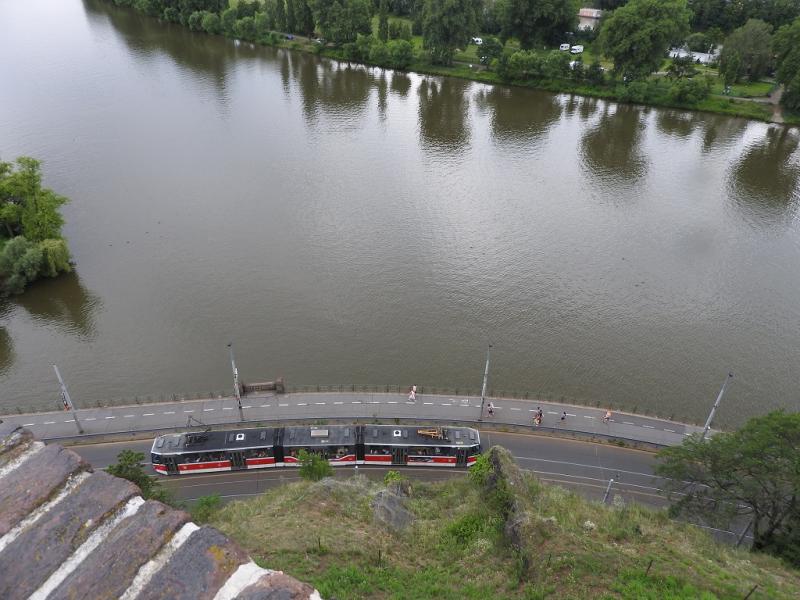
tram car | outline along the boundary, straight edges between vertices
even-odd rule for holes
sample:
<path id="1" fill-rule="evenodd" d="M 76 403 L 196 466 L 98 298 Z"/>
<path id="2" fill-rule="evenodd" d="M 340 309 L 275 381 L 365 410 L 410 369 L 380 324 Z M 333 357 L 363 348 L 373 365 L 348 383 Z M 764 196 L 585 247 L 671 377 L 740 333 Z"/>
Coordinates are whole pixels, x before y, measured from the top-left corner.
<path id="1" fill-rule="evenodd" d="M 382 425 L 330 425 L 326 426 L 295 426 L 229 430 L 189 432 L 162 435 L 155 439 L 151 451 L 151 461 L 155 472 L 165 475 L 176 475 L 299 466 L 299 455 L 302 450 L 322 456 L 333 466 L 363 465 L 453 467 L 465 467 L 473 465 L 481 451 L 479 431 L 473 428 L 432 426 L 426 427 L 413 427 Z"/>

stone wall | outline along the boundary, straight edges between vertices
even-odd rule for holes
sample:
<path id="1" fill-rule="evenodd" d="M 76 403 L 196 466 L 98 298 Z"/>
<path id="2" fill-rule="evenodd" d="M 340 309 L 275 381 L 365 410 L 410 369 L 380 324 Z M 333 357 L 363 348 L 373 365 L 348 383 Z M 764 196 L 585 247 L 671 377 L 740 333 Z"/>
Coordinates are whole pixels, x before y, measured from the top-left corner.
<path id="1" fill-rule="evenodd" d="M 313 588 L 281 573 L 256 566 L 242 549 L 217 530 L 192 524 L 187 514 L 155 501 L 143 501 L 136 486 L 100 471 L 96 472 L 73 451 L 34 440 L 29 431 L 0 421 L 0 597 L 4 600 L 108 599 L 233 600 L 316 600 L 320 596 Z"/>

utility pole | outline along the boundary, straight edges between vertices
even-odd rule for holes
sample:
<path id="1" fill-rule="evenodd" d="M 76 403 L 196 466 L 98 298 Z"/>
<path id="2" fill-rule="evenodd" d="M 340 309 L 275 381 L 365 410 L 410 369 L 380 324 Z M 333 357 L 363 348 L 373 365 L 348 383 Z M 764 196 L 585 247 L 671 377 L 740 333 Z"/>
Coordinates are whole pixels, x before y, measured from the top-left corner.
<path id="1" fill-rule="evenodd" d="M 724 382 L 716 400 L 710 412 L 706 422 L 704 428 L 702 435 L 701 440 L 705 440 L 708 432 L 710 428 L 713 418 L 722 398 L 728 384 L 734 376 L 733 372 L 729 372 Z"/>
<path id="2" fill-rule="evenodd" d="M 77 413 L 69 395 L 67 388 L 56 365 L 52 364 L 53 367 L 59 382 L 61 390 L 62 402 L 66 410 L 72 411 L 73 418 L 79 433 L 84 435 L 84 432 L 78 420 Z"/>
<path id="3" fill-rule="evenodd" d="M 234 394 L 237 401 L 238 408 L 240 419 L 240 421 L 244 421 L 240 390 L 238 369 L 235 364 L 232 342 L 227 344 L 230 351 L 230 356 L 233 375 L 234 387 Z"/>
<path id="4" fill-rule="evenodd" d="M 480 413 L 478 421 L 482 421 L 483 419 L 485 400 L 488 378 L 489 365 L 490 357 L 490 351 L 492 347 L 491 342 L 488 346 L 487 350 L 485 367 L 481 395 L 481 402 Z"/>

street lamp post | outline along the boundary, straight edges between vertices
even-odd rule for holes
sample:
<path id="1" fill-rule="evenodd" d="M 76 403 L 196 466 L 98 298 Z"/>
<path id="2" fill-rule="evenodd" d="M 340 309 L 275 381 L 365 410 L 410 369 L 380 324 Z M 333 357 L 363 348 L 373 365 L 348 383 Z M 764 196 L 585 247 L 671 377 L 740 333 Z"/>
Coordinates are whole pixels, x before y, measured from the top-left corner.
<path id="1" fill-rule="evenodd" d="M 489 365 L 490 357 L 490 351 L 492 347 L 492 344 L 489 344 L 487 350 L 485 367 L 481 395 L 481 402 L 480 413 L 478 421 L 482 421 L 483 419 L 485 400 L 488 378 Z"/>
<path id="2" fill-rule="evenodd" d="M 230 356 L 233 375 L 234 387 L 234 394 L 237 401 L 238 408 L 240 419 L 240 421 L 244 421 L 240 390 L 238 369 L 235 364 L 232 342 L 227 344 L 230 351 Z"/>
<path id="3" fill-rule="evenodd" d="M 714 404 L 710 412 L 706 422 L 704 428 L 702 435 L 701 440 L 705 440 L 711 425 L 713 418 L 722 398 L 728 384 L 734 376 L 733 372 L 729 372 L 725 380 Z"/>
<path id="4" fill-rule="evenodd" d="M 59 382 L 61 390 L 62 402 L 65 408 L 66 409 L 72 412 L 73 418 L 79 433 L 84 435 L 84 431 L 81 426 L 77 417 L 77 413 L 69 395 L 67 388 L 56 365 L 52 364 L 53 367 Z"/>

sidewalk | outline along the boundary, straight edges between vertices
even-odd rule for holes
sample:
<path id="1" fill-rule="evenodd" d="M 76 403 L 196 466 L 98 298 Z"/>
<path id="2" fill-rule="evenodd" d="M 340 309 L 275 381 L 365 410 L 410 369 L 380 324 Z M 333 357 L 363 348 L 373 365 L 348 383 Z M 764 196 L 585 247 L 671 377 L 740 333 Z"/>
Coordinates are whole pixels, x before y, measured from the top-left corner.
<path id="1" fill-rule="evenodd" d="M 452 421 L 480 423 L 480 398 L 472 396 L 418 395 L 415 403 L 409 401 L 406 395 L 377 393 L 297 393 L 278 395 L 272 394 L 246 396 L 242 401 L 242 419 L 235 398 L 188 400 L 175 402 L 81 409 L 76 414 L 85 434 L 79 434 L 71 412 L 67 411 L 0 416 L 3 421 L 29 428 L 39 440 L 98 437 L 104 435 L 188 428 L 188 418 L 196 419 L 206 425 L 225 425 L 303 420 L 351 419 L 413 419 L 425 421 Z M 526 426 L 549 433 L 580 434 L 662 446 L 679 445 L 685 436 L 702 431 L 700 427 L 654 418 L 624 413 L 614 413 L 608 423 L 603 423 L 604 409 L 518 399 L 492 398 L 494 416 L 487 417 L 484 410 L 483 422 L 497 426 Z M 536 428 L 532 423 L 533 414 L 540 406 L 543 412 L 543 423 Z M 566 419 L 560 420 L 563 412 L 567 413 Z"/>

